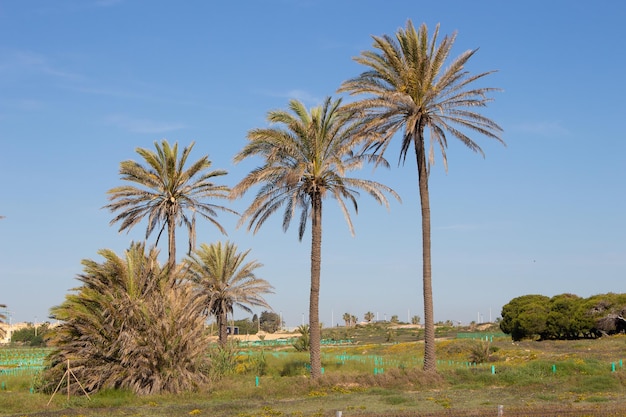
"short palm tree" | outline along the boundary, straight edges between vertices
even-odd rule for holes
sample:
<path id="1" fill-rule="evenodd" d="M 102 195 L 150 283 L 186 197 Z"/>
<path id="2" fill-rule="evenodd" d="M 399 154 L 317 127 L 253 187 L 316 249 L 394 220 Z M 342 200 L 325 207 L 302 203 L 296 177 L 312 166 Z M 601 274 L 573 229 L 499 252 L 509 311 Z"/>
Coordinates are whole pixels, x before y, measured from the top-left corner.
<path id="1" fill-rule="evenodd" d="M 342 317 L 345 323 L 346 328 L 347 327 L 351 325 L 351 320 L 352 316 L 348 313 L 344 313 Z"/>
<path id="2" fill-rule="evenodd" d="M 434 321 L 431 276 L 431 228 L 428 180 L 430 165 L 434 163 L 434 146 L 440 148 L 446 169 L 447 133 L 458 139 L 472 151 L 483 154 L 481 148 L 468 136 L 468 132 L 475 132 L 504 143 L 500 137 L 501 129 L 497 124 L 474 110 L 485 107 L 491 100 L 487 94 L 498 89 L 479 87 L 474 87 L 474 83 L 492 72 L 470 75 L 464 66 L 477 50 L 465 51 L 444 68 L 457 34 L 445 37 L 437 44 L 439 25 L 429 41 L 427 26 L 422 24 L 417 32 L 409 19 L 405 29 L 399 29 L 394 40 L 391 36 L 374 37 L 374 46 L 378 51 L 365 51 L 354 60 L 370 69 L 344 82 L 338 91 L 355 95 L 364 94 L 368 96 L 352 104 L 350 108 L 362 115 L 364 130 L 374 139 L 368 143 L 367 149 L 382 157 L 395 134 L 403 128 L 400 156 L 401 161 L 405 161 L 408 151 L 413 145 L 417 162 L 422 223 L 423 263 L 423 284 L 425 335 L 424 370 L 436 372 Z M 426 153 L 426 129 L 431 143 L 428 158 Z"/>
<path id="3" fill-rule="evenodd" d="M 293 343 L 293 347 L 299 352 L 308 351 L 310 347 L 310 329 L 308 324 L 299 325 L 295 332 L 300 333 L 301 336 Z"/>
<path id="4" fill-rule="evenodd" d="M 123 161 L 120 165 L 120 173 L 122 180 L 131 182 L 136 185 L 126 185 L 114 188 L 108 191 L 110 203 L 104 207 L 118 214 L 110 223 L 122 222 L 119 231 L 129 230 L 147 216 L 148 222 L 146 233 L 146 240 L 157 226 L 159 230 L 156 242 L 157 246 L 163 230 L 167 227 L 168 237 L 169 264 L 172 268 L 176 262 L 176 248 L 175 233 L 176 227 L 184 224 L 187 228 L 189 236 L 189 254 L 195 246 L 195 236 L 196 212 L 219 229 L 221 233 L 226 234 L 225 230 L 216 219 L 218 210 L 234 213 L 230 208 L 205 202 L 204 199 L 221 199 L 227 197 L 229 190 L 227 186 L 214 184 L 212 179 L 228 174 L 223 170 L 210 170 L 211 162 L 206 155 L 185 168 L 190 153 L 194 145 L 193 141 L 178 157 L 178 143 L 171 146 L 165 139 L 160 144 L 155 142 L 156 152 L 139 147 L 135 151 L 145 160 L 146 166 L 132 160 Z"/>
<path id="5" fill-rule="evenodd" d="M 225 346 L 227 338 L 227 316 L 233 313 L 233 307 L 237 306 L 247 312 L 252 313 L 250 306 L 270 307 L 261 295 L 273 292 L 273 288 L 266 280 L 256 277 L 255 270 L 263 265 L 255 260 L 245 262 L 250 251 L 240 252 L 235 244 L 228 242 L 224 244 L 220 242 L 209 245 L 203 244 L 191 254 L 186 263 L 187 267 L 187 276 L 194 284 L 198 296 L 205 307 L 205 313 L 216 316 L 220 346 Z"/>
<path id="6" fill-rule="evenodd" d="M 299 240 L 303 238 L 307 222 L 311 220 L 312 235 L 311 248 L 311 282 L 309 307 L 311 375 L 314 379 L 321 375 L 319 305 L 322 230 L 322 201 L 329 196 L 336 199 L 353 234 L 353 226 L 344 200 L 349 201 L 357 212 L 358 190 L 364 190 L 378 202 L 388 207 L 386 192 L 399 199 L 396 193 L 385 185 L 369 180 L 347 177 L 346 173 L 360 168 L 367 156 L 354 154 L 353 150 L 358 144 L 358 138 L 355 134 L 357 127 L 352 118 L 352 114 L 343 111 L 340 100 L 333 101 L 328 97 L 322 106 L 316 107 L 308 111 L 302 103 L 296 100 L 290 100 L 289 111 L 277 110 L 268 113 L 268 121 L 279 126 L 255 129 L 248 133 L 248 144 L 235 157 L 235 163 L 250 157 L 262 157 L 266 163 L 251 172 L 231 190 L 232 199 L 240 197 L 253 186 L 262 185 L 252 203 L 243 214 L 239 226 L 248 221 L 248 229 L 257 232 L 261 225 L 276 211 L 284 206 L 283 231 L 287 230 L 294 215 L 299 209 Z"/>
<path id="7" fill-rule="evenodd" d="M 208 382 L 206 348 L 208 340 L 202 313 L 204 305 L 195 295 L 193 287 L 181 280 L 181 268 L 162 268 L 158 261 L 158 251 L 154 248 L 146 250 L 144 244 L 133 243 L 122 258 L 109 250 L 102 250 L 98 253 L 104 258 L 103 262 L 83 260 L 84 272 L 78 276 L 81 286 L 74 289 L 74 293 L 68 294 L 62 304 L 51 309 L 52 317 L 63 322 L 49 331 L 49 344 L 55 348 L 50 357 L 51 367 L 46 372 L 45 379 L 53 388 L 65 372 L 67 360 L 71 360 L 73 372 L 86 390 L 92 392 L 108 388 L 126 388 L 140 395 L 167 392 L 181 392 L 196 388 Z"/>

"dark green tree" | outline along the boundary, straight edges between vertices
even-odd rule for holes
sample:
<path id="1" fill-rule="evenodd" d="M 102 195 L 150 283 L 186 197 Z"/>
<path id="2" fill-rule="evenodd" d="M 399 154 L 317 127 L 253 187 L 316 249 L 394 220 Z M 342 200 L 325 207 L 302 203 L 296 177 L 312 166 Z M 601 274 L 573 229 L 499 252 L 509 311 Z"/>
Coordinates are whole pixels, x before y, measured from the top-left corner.
<path id="1" fill-rule="evenodd" d="M 573 294 L 561 294 L 551 298 L 549 304 L 549 312 L 546 319 L 546 331 L 542 338 L 551 339 L 578 339 L 583 331 L 584 321 L 582 317 L 582 305 L 583 299 Z"/>
<path id="2" fill-rule="evenodd" d="M 234 320 L 234 326 L 238 327 L 240 335 L 241 334 L 256 334 L 258 330 L 256 321 L 252 321 L 249 317 L 244 319 Z"/>
<path id="3" fill-rule="evenodd" d="M 40 325 L 30 325 L 27 327 L 12 332 L 11 337 L 11 342 L 26 345 L 33 347 L 39 347 L 46 346 L 45 340 L 47 335 L 49 331 L 49 323 L 44 323 Z"/>
<path id="4" fill-rule="evenodd" d="M 502 307 L 500 327 L 503 332 L 511 335 L 513 340 L 518 341 L 523 339 L 540 337 L 545 334 L 547 317 L 549 312 L 549 304 L 550 298 L 542 295 L 525 295 L 513 299 Z"/>
<path id="5" fill-rule="evenodd" d="M 282 328 L 281 317 L 280 315 L 274 312 L 267 311 L 263 311 L 259 319 L 260 321 L 260 327 L 262 331 L 269 333 L 274 333 Z"/>
<path id="6" fill-rule="evenodd" d="M 599 336 L 603 334 L 610 334 L 618 331 L 618 323 L 622 324 L 615 320 L 621 316 L 626 316 L 626 293 L 608 293 L 604 294 L 598 294 L 590 297 L 584 300 L 581 307 L 582 325 L 583 331 L 591 337 Z"/>

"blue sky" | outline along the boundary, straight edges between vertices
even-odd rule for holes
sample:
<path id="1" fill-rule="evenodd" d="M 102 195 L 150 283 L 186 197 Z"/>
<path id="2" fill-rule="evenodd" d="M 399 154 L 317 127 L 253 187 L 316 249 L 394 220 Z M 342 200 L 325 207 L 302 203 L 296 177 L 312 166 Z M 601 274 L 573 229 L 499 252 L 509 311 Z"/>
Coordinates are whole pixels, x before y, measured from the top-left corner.
<path id="1" fill-rule="evenodd" d="M 626 292 L 626 141 L 623 127 L 626 62 L 623 42 L 626 37 L 626 4 L 620 1 L 584 2 L 561 1 L 469 2 L 278 0 L 227 2 L 136 0 L 32 0 L 0 2 L 0 214 L 7 217 L 0 221 L 0 302 L 8 305 L 13 321 L 42 321 L 77 283 L 82 258 L 98 259 L 97 250 L 108 247 L 121 254 L 133 240 L 144 240 L 145 224 L 121 235 L 109 222 L 113 215 L 105 209 L 107 189 L 120 185 L 119 162 L 138 158 L 134 150 L 165 138 L 182 146 L 195 140 L 194 160 L 208 153 L 214 168 L 229 171 L 222 183 L 234 185 L 257 164 L 250 160 L 234 166 L 231 159 L 245 144 L 247 130 L 264 126 L 267 111 L 285 107 L 291 97 L 315 107 L 343 82 L 365 70 L 351 59 L 372 46 L 372 35 L 393 34 L 410 19 L 417 26 L 425 22 L 431 30 L 440 22 L 442 35 L 458 31 L 453 57 L 468 49 L 480 48 L 467 67 L 472 72 L 499 71 L 485 79 L 485 85 L 504 89 L 483 113 L 502 125 L 507 148 L 482 137 L 474 137 L 487 154 L 485 159 L 450 139 L 447 175 L 439 158 L 430 174 L 435 320 L 473 321 L 495 319 L 506 302 L 519 295 L 572 293 L 585 297 L 603 292 Z M 396 189 L 404 203 L 392 202 L 389 212 L 364 195 L 354 222 L 357 236 L 351 236 L 336 203 L 325 204 L 320 315 L 326 325 L 339 323 L 345 311 L 361 317 L 370 310 L 380 318 L 423 316 L 419 203 L 414 160 L 397 167 L 398 144 L 389 148 L 390 170 L 365 169 L 355 175 L 375 179 Z M 283 234 L 279 216 L 267 222 L 256 236 L 236 228 L 237 218 L 223 213 L 218 218 L 230 233 L 226 238 L 206 223 L 198 226 L 199 243 L 230 239 L 265 266 L 257 272 L 277 289 L 268 300 L 289 326 L 299 325 L 308 311 L 310 239 L 298 243 L 296 223 Z M 253 196 L 248 194 L 230 207 L 242 212 Z M 185 235 L 181 229 L 179 248 L 185 248 Z"/>

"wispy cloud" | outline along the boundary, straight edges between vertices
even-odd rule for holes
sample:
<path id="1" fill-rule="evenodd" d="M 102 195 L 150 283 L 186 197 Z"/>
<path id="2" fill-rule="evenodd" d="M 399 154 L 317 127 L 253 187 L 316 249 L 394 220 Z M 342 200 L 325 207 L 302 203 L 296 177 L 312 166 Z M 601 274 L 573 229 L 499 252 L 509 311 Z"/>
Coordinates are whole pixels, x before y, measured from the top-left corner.
<path id="1" fill-rule="evenodd" d="M 125 115 L 116 114 L 105 117 L 105 122 L 111 125 L 113 125 L 129 131 L 135 133 L 160 134 L 187 128 L 188 126 L 182 123 L 158 121 L 150 119 L 140 118 L 135 118 Z"/>
<path id="2" fill-rule="evenodd" d="M 118 98 L 129 99 L 148 99 L 155 100 L 155 98 L 149 95 L 122 90 L 110 88 L 104 88 L 84 86 L 79 86 L 77 87 L 72 87 L 72 89 L 81 93 L 112 97 Z"/>
<path id="3" fill-rule="evenodd" d="M 10 110 L 27 111 L 27 112 L 40 110 L 45 107 L 44 103 L 40 100 L 23 98 L 18 99 L 0 99 L 0 108 L 5 108 Z"/>
<path id="4" fill-rule="evenodd" d="M 20 110 L 27 111 L 34 111 L 42 109 L 44 106 L 43 102 L 41 100 L 31 99 L 19 99 L 15 101 L 15 107 Z"/>
<path id="5" fill-rule="evenodd" d="M 0 73 L 11 73 L 21 75 L 27 74 L 34 75 L 46 75 L 58 78 L 62 78 L 68 80 L 80 80 L 84 78 L 81 75 L 64 70 L 50 63 L 49 59 L 43 55 L 28 51 L 21 50 L 15 51 L 0 50 Z"/>
<path id="6" fill-rule="evenodd" d="M 566 135 L 570 132 L 558 122 L 551 121 L 553 122 L 535 122 L 519 124 L 513 126 L 513 129 L 522 132 L 530 133 L 543 136 L 562 136 Z"/>
<path id="7" fill-rule="evenodd" d="M 146 93 L 117 88 L 81 85 L 66 87 L 72 90 L 81 93 L 100 96 L 124 99 L 143 100 L 148 100 L 153 103 L 166 103 L 170 105 L 191 105 L 195 106 L 199 105 L 197 101 L 186 99 L 176 98 L 178 97 L 156 96 L 151 93 L 159 89 L 156 87 L 144 88 L 144 90 L 150 90 L 150 93 Z"/>
<path id="8" fill-rule="evenodd" d="M 13 80 L 31 79 L 46 80 L 47 85 L 53 81 L 55 87 L 85 94 L 110 97 L 127 100 L 148 100 L 156 102 L 185 105 L 198 104 L 191 100 L 177 97 L 166 97 L 154 96 L 153 91 L 160 91 L 158 86 L 144 86 L 143 90 L 137 90 L 137 86 L 133 85 L 132 89 L 127 89 L 123 86 L 115 86 L 111 87 L 100 81 L 91 79 L 87 76 L 67 70 L 54 63 L 54 60 L 44 55 L 25 50 L 13 50 L 5 49 L 0 46 L 0 82 L 14 82 Z"/>

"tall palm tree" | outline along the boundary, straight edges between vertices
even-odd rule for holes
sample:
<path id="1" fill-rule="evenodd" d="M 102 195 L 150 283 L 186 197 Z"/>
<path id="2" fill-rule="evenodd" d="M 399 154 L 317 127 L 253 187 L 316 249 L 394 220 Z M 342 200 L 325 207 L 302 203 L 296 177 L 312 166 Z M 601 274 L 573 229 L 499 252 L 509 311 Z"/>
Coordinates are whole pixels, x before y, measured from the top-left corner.
<path id="1" fill-rule="evenodd" d="M 398 196 L 391 188 L 373 181 L 348 177 L 347 173 L 361 167 L 367 155 L 355 155 L 353 150 L 358 144 L 357 127 L 350 113 L 343 111 L 340 99 L 335 101 L 328 97 L 322 106 L 316 107 L 308 111 L 302 103 L 296 100 L 290 101 L 289 111 L 277 110 L 268 113 L 268 121 L 279 125 L 274 127 L 254 129 L 248 133 L 248 144 L 234 157 L 235 163 L 250 157 L 262 157 L 266 162 L 248 174 L 231 192 L 232 199 L 240 197 L 253 186 L 262 185 L 248 209 L 243 213 L 239 226 L 248 221 L 248 231 L 252 230 L 256 233 L 264 222 L 276 211 L 284 206 L 283 231 L 287 230 L 296 211 L 300 209 L 299 226 L 299 240 L 303 238 L 309 217 L 312 231 L 311 252 L 311 280 L 309 313 L 311 373 L 312 379 L 321 376 L 319 304 L 322 228 L 322 202 L 327 196 L 336 199 L 353 235 L 354 231 L 349 212 L 344 200 L 349 201 L 357 212 L 358 190 L 363 190 L 369 194 L 379 203 L 389 207 L 384 192 L 389 193 L 399 200 Z"/>
<path id="2" fill-rule="evenodd" d="M 50 358 L 51 366 L 46 372 L 45 380 L 52 384 L 60 380 L 66 368 L 66 361 L 71 358 L 73 371 L 87 391 L 111 388 L 127 388 L 138 394 L 187 391 L 208 382 L 206 348 L 208 341 L 202 314 L 203 306 L 190 284 L 182 281 L 181 267 L 162 268 L 158 261 L 158 251 L 154 248 L 146 249 L 144 244 L 133 243 L 121 258 L 109 249 L 98 252 L 104 258 L 103 262 L 83 260 L 84 272 L 78 276 L 81 286 L 74 289 L 74 293 L 68 294 L 62 304 L 51 309 L 52 317 L 63 322 L 49 331 L 50 343 L 55 349 Z"/>
<path id="3" fill-rule="evenodd" d="M 217 210 L 236 213 L 227 207 L 204 202 L 203 199 L 219 199 L 227 197 L 229 190 L 227 186 L 213 184 L 213 178 L 228 174 L 223 170 L 210 170 L 211 162 L 206 155 L 184 168 L 194 143 L 183 149 L 182 154 L 178 157 L 178 144 L 171 145 L 164 139 L 161 143 L 155 142 L 156 152 L 139 147 L 135 151 L 145 160 L 147 167 L 130 159 L 120 163 L 120 173 L 122 180 L 131 182 L 136 185 L 125 185 L 108 190 L 110 204 L 105 205 L 111 212 L 120 212 L 110 223 L 121 222 L 119 232 L 131 228 L 148 216 L 148 226 L 146 230 L 146 239 L 158 225 L 159 231 L 156 242 L 157 246 L 162 232 L 167 226 L 168 236 L 169 265 L 171 269 L 176 264 L 176 250 L 175 233 L 176 227 L 184 224 L 188 228 L 189 240 L 189 254 L 195 246 L 195 236 L 196 212 L 219 229 L 221 233 L 226 234 L 225 230 L 216 219 Z"/>
<path id="4" fill-rule="evenodd" d="M 261 294 L 272 293 L 273 288 L 266 280 L 256 277 L 254 271 L 263 265 L 255 260 L 245 262 L 250 251 L 240 252 L 235 244 L 227 242 L 223 245 L 219 242 L 210 245 L 202 244 L 199 249 L 194 251 L 187 260 L 188 274 L 191 281 L 195 284 L 197 295 L 202 301 L 206 313 L 215 316 L 218 324 L 219 343 L 222 347 L 226 344 L 227 336 L 227 315 L 233 313 L 233 307 L 237 306 L 247 312 L 252 313 L 250 306 L 270 307 Z"/>
<path id="5" fill-rule="evenodd" d="M 395 39 L 388 35 L 373 38 L 375 51 L 364 51 L 354 60 L 370 69 L 344 82 L 338 91 L 354 95 L 365 94 L 369 96 L 352 104 L 350 108 L 361 113 L 365 132 L 377 132 L 380 136 L 369 142 L 367 148 L 378 155 L 383 155 L 392 139 L 399 130 L 403 129 L 400 156 L 400 161 L 404 162 L 410 147 L 414 147 L 417 164 L 422 223 L 423 283 L 425 334 L 424 370 L 436 372 L 432 287 L 431 280 L 431 228 L 428 182 L 430 165 L 434 163 L 434 146 L 438 147 L 442 153 L 444 165 L 447 169 L 446 151 L 447 143 L 446 133 L 458 139 L 471 150 L 484 155 L 480 147 L 468 136 L 468 132 L 475 132 L 504 143 L 499 136 L 502 130 L 496 123 L 473 110 L 484 107 L 492 100 L 486 94 L 498 90 L 493 88 L 474 87 L 474 83 L 492 72 L 486 72 L 471 76 L 464 66 L 477 50 L 466 51 L 452 61 L 447 67 L 443 67 L 449 56 L 457 34 L 446 36 L 437 44 L 439 25 L 429 41 L 427 26 L 422 24 L 417 32 L 409 19 L 405 30 L 398 29 Z M 430 146 L 428 158 L 426 157 L 425 130 L 429 132 Z"/>

